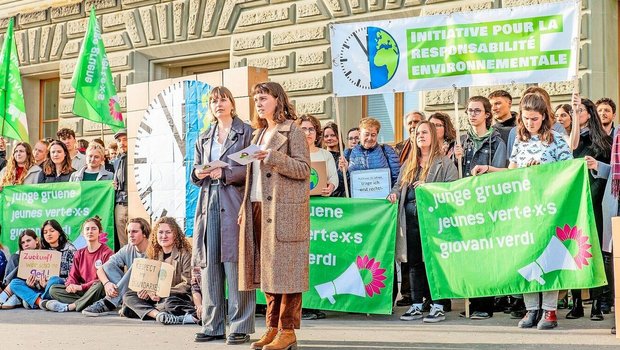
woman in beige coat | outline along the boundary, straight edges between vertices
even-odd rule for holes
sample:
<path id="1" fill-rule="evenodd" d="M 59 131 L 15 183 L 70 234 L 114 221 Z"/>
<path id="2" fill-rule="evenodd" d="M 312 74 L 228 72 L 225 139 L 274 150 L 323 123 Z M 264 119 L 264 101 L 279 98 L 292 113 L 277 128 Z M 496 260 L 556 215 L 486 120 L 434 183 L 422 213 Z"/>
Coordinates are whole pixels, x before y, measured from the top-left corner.
<path id="1" fill-rule="evenodd" d="M 260 340 L 252 344 L 252 348 L 265 350 L 292 349 L 296 347 L 295 329 L 300 329 L 302 292 L 308 290 L 309 218 L 309 191 L 310 157 L 304 132 L 295 124 L 296 114 L 281 86 L 273 81 L 254 85 L 253 95 L 258 117 L 252 143 L 260 146 L 262 150 L 256 153 L 258 160 L 248 165 L 244 199 L 240 212 L 239 288 L 243 290 L 263 289 L 267 300 L 267 331 Z"/>

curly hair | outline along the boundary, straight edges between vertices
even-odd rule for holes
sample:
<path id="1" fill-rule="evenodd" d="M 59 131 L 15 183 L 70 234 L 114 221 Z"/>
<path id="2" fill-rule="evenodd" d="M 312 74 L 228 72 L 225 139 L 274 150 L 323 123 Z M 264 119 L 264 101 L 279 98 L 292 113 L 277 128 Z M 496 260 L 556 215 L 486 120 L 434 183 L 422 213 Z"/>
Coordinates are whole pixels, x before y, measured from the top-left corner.
<path id="1" fill-rule="evenodd" d="M 173 217 L 165 217 L 165 216 L 158 219 L 154 226 L 153 231 L 154 234 L 151 234 L 149 238 L 149 245 L 147 249 L 147 257 L 151 259 L 158 259 L 160 252 L 163 252 L 163 249 L 159 243 L 157 238 L 160 225 L 165 224 L 169 225 L 174 235 L 174 245 L 177 249 L 191 253 L 191 246 L 189 242 L 185 237 L 181 228 Z"/>
<path id="2" fill-rule="evenodd" d="M 290 101 L 286 93 L 281 85 L 275 82 L 262 82 L 264 83 L 259 83 L 253 86 L 251 94 L 253 96 L 260 94 L 266 94 L 270 95 L 276 99 L 276 106 L 273 117 L 275 122 L 279 124 L 284 122 L 286 120 L 297 120 L 297 115 L 294 107 Z M 256 129 L 267 127 L 267 123 L 264 119 L 256 118 L 252 122 L 252 126 Z"/>
<path id="3" fill-rule="evenodd" d="M 13 153 L 7 163 L 6 170 L 4 175 L 1 181 L 2 186 L 22 184 L 26 176 L 28 171 L 35 163 L 35 162 L 31 146 L 25 142 L 20 142 L 16 144 L 13 150 Z M 19 177 L 17 177 L 17 171 L 18 165 L 15 159 L 14 155 L 16 150 L 19 146 L 24 147 L 26 154 L 26 159 L 24 169 L 21 173 Z"/>

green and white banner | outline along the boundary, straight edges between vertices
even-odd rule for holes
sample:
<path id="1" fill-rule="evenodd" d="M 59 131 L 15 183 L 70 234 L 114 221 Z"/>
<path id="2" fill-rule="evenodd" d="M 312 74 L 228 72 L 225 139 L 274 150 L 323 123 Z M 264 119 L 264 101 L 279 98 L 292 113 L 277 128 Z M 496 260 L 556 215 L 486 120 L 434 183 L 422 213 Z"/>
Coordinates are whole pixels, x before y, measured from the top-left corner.
<path id="1" fill-rule="evenodd" d="M 0 198 L 2 205 L 2 215 L 0 223 L 2 227 L 0 238 L 3 245 L 7 246 L 11 252 L 17 252 L 19 243 L 18 238 L 20 233 L 26 229 L 33 229 L 40 238 L 43 221 L 54 219 L 59 222 L 69 239 L 78 249 L 86 246 L 86 242 L 81 233 L 81 226 L 86 219 L 96 215 L 100 217 L 103 228 L 106 235 L 100 236 L 100 241 L 106 243 L 110 248 L 114 248 L 114 189 L 111 181 L 89 181 L 87 182 L 69 182 L 45 184 L 4 186 L 0 194 Z"/>
<path id="2" fill-rule="evenodd" d="M 310 254 L 309 283 L 311 289 L 303 294 L 303 307 L 316 309 L 391 315 L 392 307 L 392 294 L 394 270 L 394 257 L 398 207 L 385 200 L 311 197 L 310 203 L 311 207 Z M 259 303 L 265 303 L 264 294 L 258 290 L 257 295 Z"/>
<path id="3" fill-rule="evenodd" d="M 579 41 L 578 25 L 579 15 L 578 1 L 573 1 L 442 15 L 357 23 L 335 24 L 330 27 L 334 95 L 339 96 L 349 96 L 438 89 L 469 86 L 483 86 L 505 84 L 571 80 L 575 74 Z"/>
<path id="4" fill-rule="evenodd" d="M 416 194 L 423 249 L 431 293 L 433 299 L 479 297 L 565 289 L 582 289 L 605 285 L 606 280 L 593 212 L 587 169 L 583 158 L 473 177 L 449 183 L 429 183 L 417 188 Z"/>

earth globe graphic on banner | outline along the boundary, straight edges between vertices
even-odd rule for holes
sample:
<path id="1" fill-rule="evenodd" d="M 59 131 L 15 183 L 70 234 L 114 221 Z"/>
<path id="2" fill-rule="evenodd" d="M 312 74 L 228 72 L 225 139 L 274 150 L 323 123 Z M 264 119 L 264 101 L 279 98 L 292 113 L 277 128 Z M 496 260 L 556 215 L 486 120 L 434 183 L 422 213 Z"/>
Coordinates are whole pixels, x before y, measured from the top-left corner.
<path id="1" fill-rule="evenodd" d="M 310 179 L 310 190 L 314 189 L 318 184 L 319 182 L 319 176 L 317 171 L 313 168 L 311 168 Z"/>
<path id="2" fill-rule="evenodd" d="M 371 77 L 370 81 L 372 89 L 381 87 L 385 85 L 394 77 L 399 63 L 399 49 L 394 39 L 389 33 L 382 29 L 377 27 L 367 27 L 368 41 L 369 67 Z"/>

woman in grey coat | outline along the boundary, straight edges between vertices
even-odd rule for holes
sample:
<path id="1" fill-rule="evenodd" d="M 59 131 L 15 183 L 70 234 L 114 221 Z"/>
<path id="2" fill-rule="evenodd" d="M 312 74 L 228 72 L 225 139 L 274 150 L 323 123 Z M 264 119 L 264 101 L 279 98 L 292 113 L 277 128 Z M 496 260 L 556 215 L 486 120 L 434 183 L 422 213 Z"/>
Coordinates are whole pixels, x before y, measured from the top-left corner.
<path id="1" fill-rule="evenodd" d="M 113 180 L 114 174 L 105 169 L 105 152 L 102 146 L 93 142 L 88 147 L 86 151 L 86 165 L 79 169 L 71 175 L 70 180 L 71 182 L 88 181 Z"/>
<path id="2" fill-rule="evenodd" d="M 212 89 L 209 96 L 209 111 L 215 118 L 211 125 L 198 139 L 196 143 L 194 163 L 196 167 L 191 175 L 192 182 L 201 188 L 196 210 L 193 243 L 192 265 L 201 267 L 202 313 L 203 328 L 195 337 L 195 341 L 204 342 L 225 338 L 226 309 L 230 323 L 230 332 L 226 340 L 226 344 L 239 344 L 249 341 L 249 334 L 254 332 L 254 313 L 256 298 L 254 291 L 239 291 L 238 276 L 239 226 L 237 222 L 245 185 L 246 167 L 238 164 L 226 157 L 249 146 L 252 138 L 252 128 L 236 116 L 235 103 L 232 94 L 227 88 L 220 86 Z M 226 167 L 206 170 L 199 166 L 218 160 L 228 163 Z M 228 308 L 226 308 L 224 293 L 226 281 L 228 288 Z"/>

